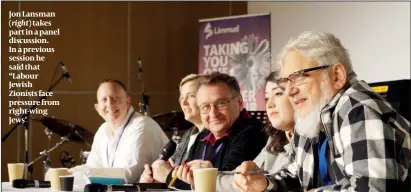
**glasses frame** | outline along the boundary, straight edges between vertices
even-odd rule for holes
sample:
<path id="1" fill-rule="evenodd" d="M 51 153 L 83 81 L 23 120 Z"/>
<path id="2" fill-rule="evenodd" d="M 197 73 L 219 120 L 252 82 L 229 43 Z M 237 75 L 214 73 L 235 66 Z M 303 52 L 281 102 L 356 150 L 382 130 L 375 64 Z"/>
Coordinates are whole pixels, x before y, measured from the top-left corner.
<path id="1" fill-rule="evenodd" d="M 301 85 L 305 79 L 301 77 L 306 77 L 308 76 L 307 73 L 313 71 L 317 70 L 324 69 L 331 67 L 331 65 L 324 65 L 326 66 L 321 66 L 310 68 L 305 69 L 291 73 L 288 77 L 283 78 L 279 78 L 277 81 L 277 83 L 280 87 L 285 88 L 286 88 L 288 84 L 294 85 L 296 82 L 300 82 L 299 83 L 295 85 Z"/>
<path id="2" fill-rule="evenodd" d="M 213 103 L 207 104 L 208 107 L 209 106 L 208 110 L 205 111 L 201 109 L 205 107 L 207 107 L 203 105 L 198 106 L 198 108 L 201 114 L 208 114 L 211 110 L 213 105 L 218 111 L 220 111 L 224 110 L 228 108 L 228 104 L 232 101 L 241 94 L 237 94 L 228 99 L 220 99 Z M 224 101 L 225 102 L 223 107 L 218 107 L 218 104 L 214 104 L 217 102 L 222 102 L 220 101 Z M 220 104 L 222 103 L 218 103 Z"/>

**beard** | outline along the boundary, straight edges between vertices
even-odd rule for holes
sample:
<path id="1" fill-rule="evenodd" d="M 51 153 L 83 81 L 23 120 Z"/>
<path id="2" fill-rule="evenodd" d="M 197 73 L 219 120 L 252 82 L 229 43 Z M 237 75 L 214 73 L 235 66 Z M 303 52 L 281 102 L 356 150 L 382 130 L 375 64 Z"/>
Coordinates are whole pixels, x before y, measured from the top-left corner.
<path id="1" fill-rule="evenodd" d="M 314 106 L 310 113 L 308 114 L 304 117 L 299 117 L 298 113 L 294 113 L 295 125 L 295 130 L 298 134 L 312 139 L 318 137 L 322 126 L 321 125 L 321 111 L 324 107 L 327 104 L 331 101 L 332 97 L 332 95 L 328 82 L 330 82 L 328 76 L 326 76 L 320 88 L 322 93 L 320 98 L 318 102 Z"/>

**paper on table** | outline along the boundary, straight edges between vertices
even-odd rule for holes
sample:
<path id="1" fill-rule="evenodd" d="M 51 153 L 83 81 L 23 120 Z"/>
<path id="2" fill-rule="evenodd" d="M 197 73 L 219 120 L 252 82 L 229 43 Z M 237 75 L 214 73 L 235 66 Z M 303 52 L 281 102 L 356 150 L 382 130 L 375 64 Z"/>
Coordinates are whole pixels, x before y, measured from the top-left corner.
<path id="1" fill-rule="evenodd" d="M 120 168 L 90 168 L 90 170 L 88 174 L 86 175 L 89 177 L 97 177 L 114 178 L 124 178 L 124 169 Z"/>
<path id="2" fill-rule="evenodd" d="M 90 172 L 90 168 L 86 165 L 85 164 L 83 165 L 76 166 L 74 167 L 69 169 L 68 171 L 71 172 L 74 177 L 74 188 L 84 188 L 85 185 L 90 184 L 90 182 L 86 174 L 89 172 Z"/>

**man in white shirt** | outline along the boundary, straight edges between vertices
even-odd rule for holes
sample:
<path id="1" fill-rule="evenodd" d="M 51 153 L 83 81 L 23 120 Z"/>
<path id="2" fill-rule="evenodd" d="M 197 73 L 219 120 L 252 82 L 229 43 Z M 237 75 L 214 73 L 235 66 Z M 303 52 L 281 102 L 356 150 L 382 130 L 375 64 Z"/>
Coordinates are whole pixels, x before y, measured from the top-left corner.
<path id="1" fill-rule="evenodd" d="M 154 120 L 135 111 L 131 104 L 131 99 L 123 83 L 117 80 L 110 79 L 102 82 L 99 86 L 97 93 L 97 102 L 94 107 L 98 113 L 106 122 L 101 125 L 94 137 L 92 147 L 86 163 L 90 168 L 124 168 L 125 172 L 125 179 L 127 183 L 132 183 L 137 182 L 144 169 L 144 164 L 150 164 L 156 160 L 164 147 L 169 140 L 161 128 Z"/>

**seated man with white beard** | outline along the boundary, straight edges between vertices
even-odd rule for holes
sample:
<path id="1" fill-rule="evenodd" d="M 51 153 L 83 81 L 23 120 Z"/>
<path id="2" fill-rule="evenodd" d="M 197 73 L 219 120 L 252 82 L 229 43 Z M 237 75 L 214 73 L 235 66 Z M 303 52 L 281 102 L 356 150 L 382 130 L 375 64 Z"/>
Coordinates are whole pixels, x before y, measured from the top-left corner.
<path id="1" fill-rule="evenodd" d="M 282 67 L 280 83 L 291 101 L 295 112 L 296 123 L 295 128 L 293 153 L 292 158 L 294 162 L 277 174 L 265 177 L 260 175 L 243 175 L 241 181 L 234 183 L 244 191 L 289 191 L 293 190 L 320 191 L 410 191 L 410 186 L 406 184 L 408 177 L 411 154 L 410 153 L 410 122 L 396 112 L 388 102 L 377 94 L 363 81 L 357 80 L 347 51 L 336 37 L 329 33 L 305 32 L 296 39 L 289 42 L 278 55 L 278 64 Z M 254 169 L 249 162 L 245 162 L 236 169 L 244 174 L 248 171 Z M 299 179 L 299 185 L 289 185 L 294 180 Z"/>

